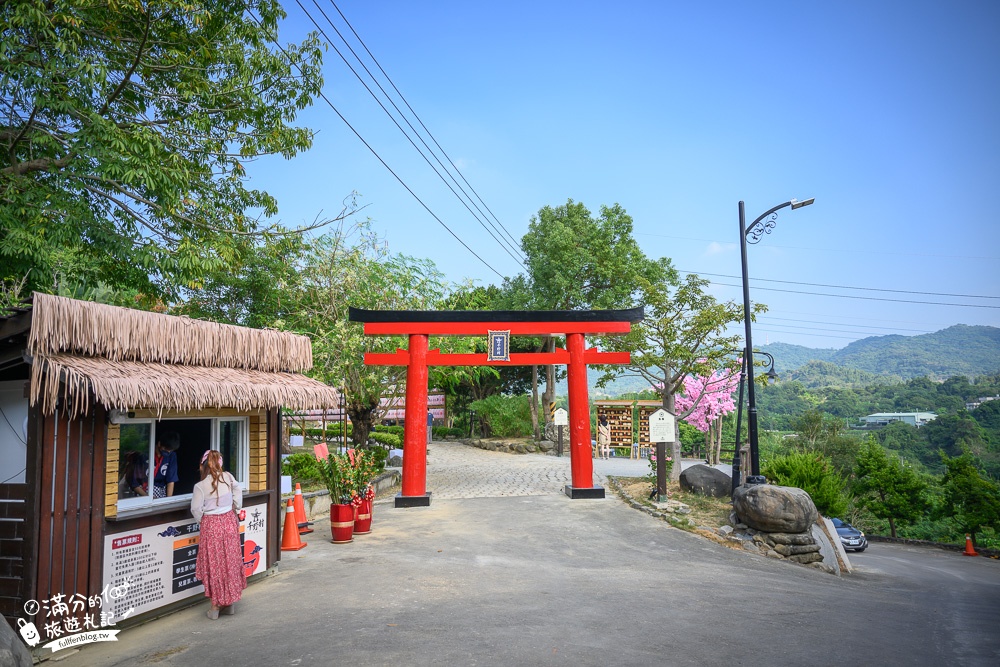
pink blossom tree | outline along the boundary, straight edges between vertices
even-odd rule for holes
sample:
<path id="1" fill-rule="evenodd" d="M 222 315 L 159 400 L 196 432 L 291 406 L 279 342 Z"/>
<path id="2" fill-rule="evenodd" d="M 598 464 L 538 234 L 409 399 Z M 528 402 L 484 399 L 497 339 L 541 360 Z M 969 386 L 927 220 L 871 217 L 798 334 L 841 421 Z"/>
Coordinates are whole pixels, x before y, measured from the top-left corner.
<path id="1" fill-rule="evenodd" d="M 713 372 L 710 376 L 690 375 L 685 378 L 683 384 L 683 393 L 676 396 L 675 403 L 678 417 L 705 433 L 706 451 L 707 460 L 711 464 L 720 463 L 722 438 L 722 421 L 724 416 L 735 410 L 734 392 L 738 384 L 739 376 L 737 372 L 727 369 Z"/>

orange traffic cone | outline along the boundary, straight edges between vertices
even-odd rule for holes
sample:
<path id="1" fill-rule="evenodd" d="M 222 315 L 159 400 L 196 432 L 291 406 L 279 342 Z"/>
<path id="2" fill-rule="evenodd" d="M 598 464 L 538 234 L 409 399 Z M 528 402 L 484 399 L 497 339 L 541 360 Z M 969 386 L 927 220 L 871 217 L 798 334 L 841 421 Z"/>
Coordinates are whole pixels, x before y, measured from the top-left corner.
<path id="1" fill-rule="evenodd" d="M 304 507 L 304 501 L 301 490 L 300 484 L 296 483 L 294 499 L 294 504 L 295 520 L 300 534 L 306 534 L 314 531 L 309 527 L 313 523 L 308 521 Z"/>
<path id="2" fill-rule="evenodd" d="M 978 556 L 978 553 L 974 550 L 970 534 L 966 534 L 966 543 L 965 550 L 962 555 L 969 556 Z"/>
<path id="3" fill-rule="evenodd" d="M 289 499 L 287 502 L 284 524 L 281 548 L 282 551 L 295 551 L 306 547 L 307 543 L 302 542 L 300 538 L 298 528 L 295 521 L 295 512 L 293 504 L 293 500 Z"/>

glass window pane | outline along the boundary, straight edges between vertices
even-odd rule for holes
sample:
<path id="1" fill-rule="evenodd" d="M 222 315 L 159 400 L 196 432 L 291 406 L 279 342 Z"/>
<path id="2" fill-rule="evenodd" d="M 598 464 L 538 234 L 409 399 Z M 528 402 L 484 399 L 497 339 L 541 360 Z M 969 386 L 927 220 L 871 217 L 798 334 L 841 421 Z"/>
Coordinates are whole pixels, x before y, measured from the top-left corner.
<path id="1" fill-rule="evenodd" d="M 119 460 L 118 464 L 119 484 L 118 499 L 122 499 L 148 496 L 149 488 L 151 437 L 151 423 L 127 423 L 120 426 Z"/>
<path id="2" fill-rule="evenodd" d="M 162 466 L 164 461 L 168 461 L 168 466 L 175 469 L 177 478 L 173 488 L 173 497 L 191 494 L 194 486 L 200 479 L 200 461 L 202 454 L 212 446 L 212 419 L 166 419 L 155 422 L 155 437 L 161 444 L 172 440 L 178 448 L 173 453 L 157 452 L 154 456 L 158 455 Z M 166 478 L 162 473 L 159 477 L 159 483 L 166 485 Z M 154 477 L 154 484 L 158 480 Z"/>
<path id="3" fill-rule="evenodd" d="M 245 420 L 219 420 L 219 450 L 223 460 L 224 469 L 234 475 L 241 485 L 246 485 L 243 476 L 243 468 L 246 455 L 244 445 L 246 438 L 244 434 Z"/>

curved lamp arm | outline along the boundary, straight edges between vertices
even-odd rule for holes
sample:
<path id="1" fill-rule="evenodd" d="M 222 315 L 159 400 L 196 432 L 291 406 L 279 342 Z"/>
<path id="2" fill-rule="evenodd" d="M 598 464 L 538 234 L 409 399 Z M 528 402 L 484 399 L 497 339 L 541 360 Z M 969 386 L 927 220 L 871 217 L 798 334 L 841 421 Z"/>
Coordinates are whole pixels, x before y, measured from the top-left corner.
<path id="1" fill-rule="evenodd" d="M 773 229 L 776 225 L 777 213 L 782 208 L 789 207 L 793 210 L 812 204 L 816 198 L 811 198 L 806 200 L 800 201 L 793 199 L 772 208 L 767 211 L 754 220 L 746 229 L 745 236 L 748 243 L 755 244 L 759 242 L 766 234 L 770 234 Z"/>

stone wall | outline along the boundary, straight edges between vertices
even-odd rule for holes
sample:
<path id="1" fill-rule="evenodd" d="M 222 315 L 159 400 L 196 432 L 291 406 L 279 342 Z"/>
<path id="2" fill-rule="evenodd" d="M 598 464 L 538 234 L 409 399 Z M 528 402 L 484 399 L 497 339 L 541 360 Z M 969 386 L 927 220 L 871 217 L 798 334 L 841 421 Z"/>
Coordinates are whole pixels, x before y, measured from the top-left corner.
<path id="1" fill-rule="evenodd" d="M 550 440 L 543 440 L 539 442 L 521 440 L 496 438 L 488 439 L 477 439 L 462 439 L 457 441 L 466 445 L 489 451 L 498 451 L 504 453 L 516 454 L 539 453 L 551 455 L 557 455 L 557 444 Z M 564 455 L 569 456 L 569 445 L 568 438 L 564 436 Z"/>

